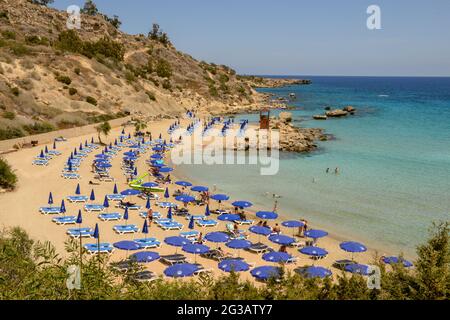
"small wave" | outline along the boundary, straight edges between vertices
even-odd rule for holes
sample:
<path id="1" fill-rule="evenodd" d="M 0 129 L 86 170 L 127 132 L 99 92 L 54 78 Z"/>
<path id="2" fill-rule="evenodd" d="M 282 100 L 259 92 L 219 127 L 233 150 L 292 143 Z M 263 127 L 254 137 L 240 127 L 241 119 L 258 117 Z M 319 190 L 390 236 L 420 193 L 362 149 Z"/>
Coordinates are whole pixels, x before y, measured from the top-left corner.
<path id="1" fill-rule="evenodd" d="M 389 95 L 378 95 L 378 97 L 389 97 Z"/>

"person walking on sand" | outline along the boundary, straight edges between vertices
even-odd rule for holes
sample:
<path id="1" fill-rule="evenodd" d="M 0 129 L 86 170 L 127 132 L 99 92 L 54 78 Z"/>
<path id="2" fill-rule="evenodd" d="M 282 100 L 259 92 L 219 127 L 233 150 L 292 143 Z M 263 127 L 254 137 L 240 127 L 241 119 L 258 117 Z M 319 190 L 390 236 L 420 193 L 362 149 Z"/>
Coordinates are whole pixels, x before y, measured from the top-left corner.
<path id="1" fill-rule="evenodd" d="M 340 174 L 339 173 L 339 167 L 336 167 L 335 172 L 336 175 Z"/>
<path id="2" fill-rule="evenodd" d="M 151 226 L 153 219 L 153 210 L 150 208 L 147 213 L 147 217 L 149 224 L 149 226 Z"/>
<path id="3" fill-rule="evenodd" d="M 275 212 L 276 214 L 277 210 L 278 200 L 275 200 L 274 205 L 273 212 Z"/>

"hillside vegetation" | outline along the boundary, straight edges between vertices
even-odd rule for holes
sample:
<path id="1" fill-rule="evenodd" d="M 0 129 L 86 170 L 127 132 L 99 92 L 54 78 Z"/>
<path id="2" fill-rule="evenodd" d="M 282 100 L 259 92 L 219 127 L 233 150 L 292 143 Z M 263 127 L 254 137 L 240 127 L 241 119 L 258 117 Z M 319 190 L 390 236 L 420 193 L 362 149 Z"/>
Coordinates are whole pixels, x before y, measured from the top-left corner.
<path id="1" fill-rule="evenodd" d="M 103 121 L 131 113 L 167 117 L 178 115 L 188 108 L 211 113 L 224 113 L 236 108 L 248 109 L 254 107 L 260 97 L 243 78 L 237 77 L 235 71 L 226 66 L 199 61 L 189 55 L 176 50 L 167 34 L 162 31 L 157 24 L 149 23 L 148 34 L 131 35 L 119 31 L 120 21 L 118 16 L 110 18 L 91 8 L 81 15 L 81 30 L 68 30 L 66 26 L 68 14 L 27 0 L 0 0 L 0 140 Z"/>

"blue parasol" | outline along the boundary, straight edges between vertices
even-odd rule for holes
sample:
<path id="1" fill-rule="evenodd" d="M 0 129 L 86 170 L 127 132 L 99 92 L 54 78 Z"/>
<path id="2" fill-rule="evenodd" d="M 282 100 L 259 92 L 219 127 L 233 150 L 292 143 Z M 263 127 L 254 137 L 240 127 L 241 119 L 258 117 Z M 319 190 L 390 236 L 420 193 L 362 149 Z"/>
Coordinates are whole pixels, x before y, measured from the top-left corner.
<path id="1" fill-rule="evenodd" d="M 328 251 L 319 247 L 309 246 L 310 247 L 306 247 L 299 249 L 299 252 L 306 255 L 314 257 L 326 257 L 324 256 L 328 255 Z"/>
<path id="2" fill-rule="evenodd" d="M 49 193 L 48 204 L 50 205 L 54 203 L 53 198 L 52 192 Z"/>
<path id="3" fill-rule="evenodd" d="M 139 195 L 141 192 L 138 190 L 132 189 L 128 189 L 123 191 L 119 194 L 126 196 L 132 196 Z"/>
<path id="4" fill-rule="evenodd" d="M 304 225 L 304 223 L 300 221 L 286 221 L 282 223 L 282 226 L 289 228 L 296 228 L 303 227 Z"/>
<path id="5" fill-rule="evenodd" d="M 351 242 L 344 242 L 340 244 L 340 248 L 345 251 L 348 252 L 355 253 L 359 253 L 367 251 L 367 248 L 362 244 L 357 242 L 353 242 L 349 241 Z"/>
<path id="6" fill-rule="evenodd" d="M 328 277 L 332 275 L 332 273 L 330 270 L 323 267 L 317 266 L 308 266 L 310 267 L 296 269 L 295 271 L 304 276 L 308 278 L 324 278 Z"/>
<path id="7" fill-rule="evenodd" d="M 218 220 L 223 221 L 235 221 L 240 220 L 240 216 L 235 214 L 223 214 L 218 217 Z"/>
<path id="8" fill-rule="evenodd" d="M 277 235 L 271 235 L 269 238 L 270 241 L 280 245 L 290 245 L 295 242 L 295 239 L 291 237 L 285 235 L 281 235 L 275 234 Z"/>
<path id="9" fill-rule="evenodd" d="M 173 237 L 168 237 L 164 239 L 164 242 L 169 245 L 177 247 L 182 247 L 188 244 L 190 244 L 190 241 L 185 238 L 178 236 L 171 236 Z"/>
<path id="10" fill-rule="evenodd" d="M 273 220 L 277 218 L 278 216 L 279 215 L 274 212 L 264 211 L 260 211 L 256 213 L 256 216 L 262 219 L 269 220 Z"/>
<path id="11" fill-rule="evenodd" d="M 173 171 L 175 169 L 168 167 L 161 167 L 159 170 L 159 172 L 164 173 L 168 173 Z"/>
<path id="12" fill-rule="evenodd" d="M 95 201 L 96 198 L 95 197 L 94 189 L 91 190 L 90 199 L 91 201 Z"/>
<path id="13" fill-rule="evenodd" d="M 141 249 L 141 245 L 138 244 L 138 243 L 131 241 L 121 241 L 113 244 L 114 247 L 121 250 L 129 251 L 133 251 Z"/>
<path id="14" fill-rule="evenodd" d="M 214 194 L 216 195 L 212 195 L 210 198 L 217 201 L 225 201 L 229 200 L 229 196 L 228 196 L 224 194 Z"/>
<path id="15" fill-rule="evenodd" d="M 212 233 L 208 233 L 205 237 L 205 239 L 211 242 L 218 243 L 224 243 L 229 241 L 229 236 L 226 234 L 222 232 L 210 232 Z"/>
<path id="16" fill-rule="evenodd" d="M 262 257 L 263 260 L 270 262 L 281 263 L 285 263 L 292 259 L 292 256 L 289 254 L 284 252 L 280 252 L 272 251 L 274 252 L 269 252 L 264 254 Z"/>
<path id="17" fill-rule="evenodd" d="M 61 203 L 60 209 L 60 213 L 64 213 L 62 214 L 66 213 L 66 209 L 64 199 L 63 199 Z"/>
<path id="18" fill-rule="evenodd" d="M 150 198 L 148 195 L 145 207 L 146 209 L 150 209 L 151 207 Z"/>
<path id="19" fill-rule="evenodd" d="M 227 243 L 226 244 L 227 247 L 234 249 L 244 249 L 248 248 L 252 245 L 250 241 L 246 240 L 235 239 L 233 240 L 232 240 Z"/>
<path id="20" fill-rule="evenodd" d="M 114 185 L 113 194 L 118 194 L 118 191 L 117 184 Z"/>
<path id="21" fill-rule="evenodd" d="M 169 277 L 175 277 L 173 278 L 183 277 L 187 277 L 191 276 L 196 272 L 199 270 L 199 266 L 194 264 L 182 263 L 184 264 L 176 264 L 167 268 L 168 269 L 164 270 L 164 274 Z"/>
<path id="22" fill-rule="evenodd" d="M 173 216 L 172 215 L 172 207 L 169 207 L 167 215 L 167 219 L 172 220 Z"/>
<path id="23" fill-rule="evenodd" d="M 78 182 L 75 193 L 76 195 L 80 195 L 81 194 L 80 185 Z"/>
<path id="24" fill-rule="evenodd" d="M 257 279 L 260 280 L 267 280 L 271 278 L 275 278 L 276 279 L 281 277 L 281 272 L 280 268 L 273 266 L 262 266 L 256 268 L 251 271 L 251 275 Z"/>
<path id="25" fill-rule="evenodd" d="M 207 216 L 207 217 L 211 215 L 209 207 L 209 204 L 207 204 L 205 210 L 205 216 Z"/>
<path id="26" fill-rule="evenodd" d="M 194 230 L 194 220 L 193 216 L 191 216 L 190 221 L 188 227 L 188 228 L 192 230 L 193 228 Z"/>
<path id="27" fill-rule="evenodd" d="M 95 239 L 99 239 L 99 230 L 98 223 L 96 223 L 94 231 L 93 236 Z"/>
<path id="28" fill-rule="evenodd" d="M 329 234 L 325 231 L 321 230 L 316 230 L 312 229 L 305 232 L 304 235 L 309 238 L 316 239 L 324 237 L 328 235 Z"/>
<path id="29" fill-rule="evenodd" d="M 369 266 L 362 264 L 349 264 L 345 266 L 345 271 L 356 274 L 365 275 L 369 275 Z"/>
<path id="30" fill-rule="evenodd" d="M 197 192 L 206 192 L 210 189 L 208 187 L 202 186 L 195 186 L 191 188 L 192 191 Z"/>
<path id="31" fill-rule="evenodd" d="M 82 217 L 82 215 L 81 208 L 78 213 L 77 219 L 76 222 L 77 224 L 81 224 L 83 220 Z"/>
<path id="32" fill-rule="evenodd" d="M 176 182 L 175 183 L 175 184 L 181 186 L 185 187 L 189 187 L 192 186 L 192 183 L 185 181 L 178 181 Z"/>
<path id="33" fill-rule="evenodd" d="M 242 260 L 236 259 L 229 259 L 221 261 L 218 265 L 219 269 L 226 272 L 239 272 L 248 271 L 250 268 L 249 264 Z"/>
<path id="34" fill-rule="evenodd" d="M 175 198 L 176 200 L 184 203 L 194 202 L 195 200 L 195 198 L 191 196 L 187 195 L 180 195 Z"/>
<path id="35" fill-rule="evenodd" d="M 134 253 L 134 254 L 130 256 L 130 260 L 135 261 L 139 263 L 147 263 L 158 260 L 160 257 L 159 253 L 147 251 L 143 251 L 143 252 Z"/>
<path id="36" fill-rule="evenodd" d="M 249 231 L 253 233 L 258 235 L 262 235 L 267 236 L 271 234 L 272 232 L 270 228 L 261 226 L 253 226 L 249 228 Z"/>
<path id="37" fill-rule="evenodd" d="M 167 198 L 170 198 L 169 190 L 166 186 L 165 194 L 164 192 L 164 196 L 167 200 Z"/>
<path id="38" fill-rule="evenodd" d="M 142 184 L 141 187 L 146 188 L 153 188 L 158 187 L 159 184 L 154 182 L 149 182 Z"/>
<path id="39" fill-rule="evenodd" d="M 233 206 L 243 208 L 247 208 L 252 206 L 253 204 L 251 202 L 245 201 L 236 201 L 232 203 Z"/>

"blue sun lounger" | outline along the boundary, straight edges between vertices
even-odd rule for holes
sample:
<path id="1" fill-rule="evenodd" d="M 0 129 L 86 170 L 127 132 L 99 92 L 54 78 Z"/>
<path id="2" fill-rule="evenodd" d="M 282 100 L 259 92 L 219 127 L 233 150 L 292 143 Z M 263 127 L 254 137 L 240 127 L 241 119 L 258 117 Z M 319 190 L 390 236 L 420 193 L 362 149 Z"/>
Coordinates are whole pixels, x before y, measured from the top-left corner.
<path id="1" fill-rule="evenodd" d="M 139 232 L 139 228 L 135 225 L 117 225 L 113 227 L 113 230 L 117 233 L 122 235 L 125 234 L 130 234 Z"/>
<path id="2" fill-rule="evenodd" d="M 197 220 L 196 223 L 198 226 L 203 227 L 216 227 L 218 224 L 218 222 L 214 220 Z"/>
<path id="3" fill-rule="evenodd" d="M 52 221 L 59 225 L 73 224 L 77 224 L 76 223 L 77 218 L 74 216 L 66 216 L 62 217 L 56 217 L 52 219 Z"/>
<path id="4" fill-rule="evenodd" d="M 79 179 L 82 177 L 79 174 L 75 173 L 62 173 L 63 174 L 61 176 L 65 179 Z"/>
<path id="5" fill-rule="evenodd" d="M 148 249 L 159 248 L 161 244 L 161 242 L 155 238 L 148 238 L 144 239 L 138 239 L 132 240 L 137 243 L 141 246 L 142 249 Z"/>
<path id="6" fill-rule="evenodd" d="M 139 205 L 127 206 L 126 206 L 118 204 L 117 203 L 116 207 L 119 208 L 123 209 L 128 208 L 128 210 L 139 210 L 143 207 Z"/>
<path id="7" fill-rule="evenodd" d="M 96 244 L 88 244 L 84 245 L 84 247 L 88 252 L 89 254 L 94 255 L 98 253 L 105 253 L 112 254 L 114 250 L 114 247 L 109 243 L 100 243 L 100 247 Z"/>
<path id="8" fill-rule="evenodd" d="M 55 156 L 58 156 L 62 154 L 62 153 L 56 150 L 52 150 L 48 151 L 48 154 Z"/>
<path id="9" fill-rule="evenodd" d="M 122 219 L 122 215 L 118 213 L 102 213 L 104 214 L 99 214 L 98 217 L 101 220 L 106 222 L 109 221 L 117 221 L 121 219 Z"/>
<path id="10" fill-rule="evenodd" d="M 157 212 L 153 212 L 153 219 L 156 220 L 162 218 L 161 213 Z M 140 212 L 139 215 L 141 218 L 146 219 L 147 219 L 147 212 Z"/>
<path id="11" fill-rule="evenodd" d="M 107 195 L 108 200 L 113 201 L 119 201 L 124 200 L 126 196 L 125 196 L 118 194 L 109 194 L 111 195 Z"/>
<path id="12" fill-rule="evenodd" d="M 34 165 L 43 166 L 47 166 L 49 164 L 48 160 L 43 160 L 35 159 L 37 160 L 33 160 L 32 164 Z"/>
<path id="13" fill-rule="evenodd" d="M 95 204 L 87 204 L 84 206 L 84 210 L 88 212 L 103 212 L 105 208 L 103 205 Z"/>
<path id="14" fill-rule="evenodd" d="M 202 220 L 206 219 L 206 216 L 202 215 L 192 215 L 192 216 L 188 214 L 188 215 L 185 216 L 186 221 L 187 220 L 190 220 L 191 218 L 191 216 L 194 220 L 194 221 L 198 220 Z"/>
<path id="15" fill-rule="evenodd" d="M 84 203 L 88 201 L 88 197 L 86 196 L 68 196 L 67 199 L 68 200 L 72 203 Z"/>
<path id="16" fill-rule="evenodd" d="M 71 237 L 75 239 L 77 239 L 81 237 L 84 238 L 92 238 L 93 236 L 93 232 L 91 228 L 71 228 L 73 229 L 68 229 L 66 233 Z"/>
<path id="17" fill-rule="evenodd" d="M 165 222 L 158 225 L 163 229 L 167 231 L 168 230 L 181 230 L 183 229 L 183 225 L 182 224 L 175 221 L 171 221 L 173 222 Z"/>
<path id="18" fill-rule="evenodd" d="M 61 212 L 61 208 L 59 207 L 41 207 L 39 210 L 41 213 L 46 215 L 49 214 L 60 214 Z"/>
<path id="19" fill-rule="evenodd" d="M 233 222 L 235 222 L 240 225 L 253 225 L 254 223 L 254 221 L 252 220 L 236 220 Z"/>
<path id="20" fill-rule="evenodd" d="M 200 234 L 200 232 L 198 231 L 192 230 L 194 231 L 182 232 L 181 231 L 180 236 L 184 238 L 185 238 L 190 241 L 194 241 L 198 240 L 198 238 Z"/>
<path id="21" fill-rule="evenodd" d="M 170 202 L 157 202 L 156 205 L 162 208 L 168 208 L 173 207 L 171 208 L 175 208 L 178 206 L 174 203 Z"/>
<path id="22" fill-rule="evenodd" d="M 158 218 L 160 219 L 155 219 L 154 221 L 157 225 L 161 225 L 163 223 L 167 223 L 175 221 L 173 219 L 163 218 Z"/>

